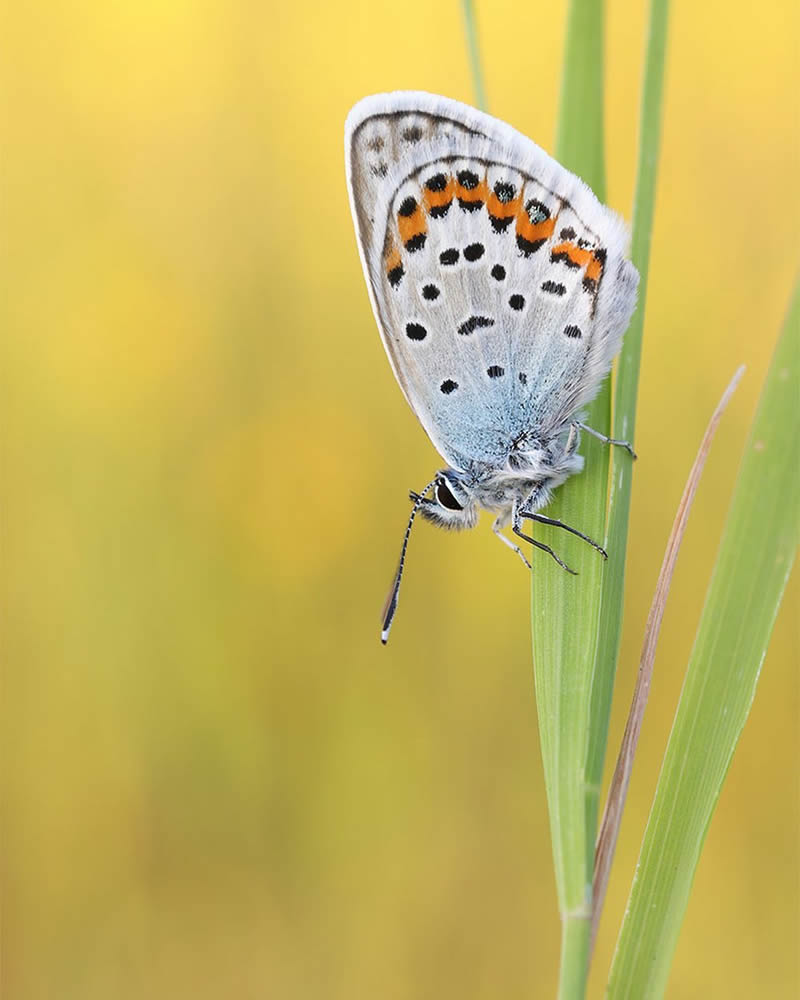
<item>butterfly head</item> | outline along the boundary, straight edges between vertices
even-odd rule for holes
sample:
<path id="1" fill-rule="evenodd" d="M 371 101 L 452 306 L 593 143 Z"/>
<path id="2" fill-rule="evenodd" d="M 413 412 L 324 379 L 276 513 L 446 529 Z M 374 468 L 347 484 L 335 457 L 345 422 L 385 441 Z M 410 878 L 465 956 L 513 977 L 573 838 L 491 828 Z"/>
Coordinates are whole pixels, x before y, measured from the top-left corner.
<path id="1" fill-rule="evenodd" d="M 478 520 L 478 506 L 473 489 L 465 480 L 462 474 L 455 470 L 448 468 L 438 473 L 431 489 L 430 498 L 411 491 L 410 496 L 411 500 L 419 504 L 419 513 L 423 518 L 448 529 L 459 530 L 475 527 Z"/>

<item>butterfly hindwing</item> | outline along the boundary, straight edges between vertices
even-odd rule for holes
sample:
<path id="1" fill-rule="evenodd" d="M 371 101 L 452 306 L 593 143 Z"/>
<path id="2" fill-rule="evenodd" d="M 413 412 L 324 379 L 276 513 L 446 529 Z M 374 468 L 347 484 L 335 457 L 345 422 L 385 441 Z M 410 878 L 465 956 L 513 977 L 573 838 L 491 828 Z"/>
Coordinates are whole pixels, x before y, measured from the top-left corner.
<path id="1" fill-rule="evenodd" d="M 526 434 L 545 438 L 557 432 L 593 396 L 613 360 L 635 304 L 637 272 L 624 257 L 628 236 L 623 221 L 597 201 L 585 184 L 508 126 L 459 103 L 425 94 L 407 92 L 366 98 L 351 111 L 346 129 L 346 155 L 350 193 L 360 250 L 380 331 L 399 384 L 437 449 L 456 468 L 503 465 L 513 441 Z"/>

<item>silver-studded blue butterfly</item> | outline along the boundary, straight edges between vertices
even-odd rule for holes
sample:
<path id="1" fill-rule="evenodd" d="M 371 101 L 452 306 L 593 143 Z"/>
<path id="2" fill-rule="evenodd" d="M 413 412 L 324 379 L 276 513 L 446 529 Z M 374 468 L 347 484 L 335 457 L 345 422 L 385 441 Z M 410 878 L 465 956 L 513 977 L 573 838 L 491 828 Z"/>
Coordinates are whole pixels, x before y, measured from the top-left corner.
<path id="1" fill-rule="evenodd" d="M 393 371 L 412 409 L 447 464 L 420 493 L 411 493 L 413 505 L 403 542 L 398 570 L 383 618 L 382 641 L 386 643 L 396 608 L 410 530 L 416 513 L 447 528 L 473 528 L 481 508 L 495 513 L 494 532 L 528 564 L 520 548 L 500 530 L 510 523 L 515 535 L 552 555 L 567 570 L 553 550 L 525 534 L 522 521 L 528 519 L 560 526 L 604 550 L 580 531 L 539 514 L 555 488 L 584 465 L 578 450 L 581 430 L 609 440 L 580 422 L 580 410 L 592 400 L 615 358 L 636 303 L 638 273 L 627 256 L 629 237 L 625 222 L 596 198 L 586 184 L 509 125 L 461 103 L 417 91 L 368 96 L 353 108 L 346 121 L 345 150 L 348 185 L 359 250 L 376 318 Z"/>

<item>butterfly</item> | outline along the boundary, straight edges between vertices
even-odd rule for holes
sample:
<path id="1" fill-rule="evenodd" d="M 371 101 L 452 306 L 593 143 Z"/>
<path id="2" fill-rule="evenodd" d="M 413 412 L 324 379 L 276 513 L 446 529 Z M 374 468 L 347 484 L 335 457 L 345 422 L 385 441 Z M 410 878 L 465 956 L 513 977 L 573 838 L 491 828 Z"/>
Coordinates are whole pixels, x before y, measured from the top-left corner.
<path id="1" fill-rule="evenodd" d="M 558 486 L 584 466 L 578 451 L 581 431 L 634 451 L 628 443 L 611 439 L 580 422 L 581 410 L 593 399 L 619 350 L 636 303 L 638 273 L 628 257 L 629 233 L 624 221 L 596 198 L 586 184 L 508 124 L 459 102 L 423 92 L 375 94 L 355 104 L 345 125 L 346 175 L 359 252 L 375 317 L 395 376 L 411 408 L 446 464 L 421 492 L 411 492 L 412 507 L 393 584 L 383 616 L 381 639 L 386 643 L 395 614 L 411 528 L 416 514 L 448 529 L 475 527 L 481 508 L 496 514 L 493 531 L 530 566 L 521 548 L 501 531 L 510 524 L 514 535 L 544 551 L 572 572 L 551 548 L 523 531 L 526 519 L 556 526 L 578 535 L 605 555 L 600 545 L 575 528 L 539 513 Z"/>

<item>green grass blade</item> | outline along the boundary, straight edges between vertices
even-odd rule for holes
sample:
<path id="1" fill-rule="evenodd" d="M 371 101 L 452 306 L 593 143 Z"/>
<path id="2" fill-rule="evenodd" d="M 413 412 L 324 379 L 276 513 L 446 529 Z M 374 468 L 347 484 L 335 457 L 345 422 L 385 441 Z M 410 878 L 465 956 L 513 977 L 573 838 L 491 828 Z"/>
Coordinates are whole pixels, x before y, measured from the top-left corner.
<path id="1" fill-rule="evenodd" d="M 536 535 L 552 547 L 581 575 L 571 577 L 543 553 L 534 552 L 532 611 L 534 666 L 543 762 L 550 817 L 557 890 L 563 928 L 559 998 L 584 997 L 590 930 L 590 903 L 596 811 L 587 811 L 586 787 L 583 779 L 590 720 L 590 702 L 598 629 L 603 560 L 590 546 L 565 532 L 537 525 Z M 603 146 L 603 5 L 595 0 L 570 0 L 556 148 L 557 159 L 581 176 L 601 199 L 605 193 Z M 604 446 L 585 434 L 581 449 L 586 459 L 585 471 L 560 488 L 547 513 L 598 539 L 604 537 L 609 453 Z M 605 433 L 609 426 L 610 396 L 607 384 L 590 409 L 586 423 Z"/>
<path id="2" fill-rule="evenodd" d="M 616 371 L 613 436 L 618 439 L 634 441 L 636 405 L 649 266 L 649 256 L 660 145 L 664 65 L 667 37 L 669 0 L 651 0 L 640 113 L 640 134 L 633 216 L 632 259 L 640 274 L 638 306 L 624 340 Z M 606 750 L 608 728 L 619 647 L 623 614 L 625 565 L 633 468 L 628 456 L 620 450 L 612 456 L 613 468 L 606 546 L 609 556 L 605 569 L 595 682 L 592 694 L 592 723 L 587 760 L 587 782 L 599 795 Z"/>
<path id="3" fill-rule="evenodd" d="M 682 495 L 667 545 L 645 629 L 645 634 L 634 692 L 615 769 L 613 774 L 597 839 L 593 891 L 593 944 L 601 914 L 625 804 L 626 798 L 651 684 L 659 636 L 678 556 L 694 500 L 718 425 L 744 371 L 744 366 L 740 366 L 725 391 L 707 427 Z"/>
<path id="4" fill-rule="evenodd" d="M 462 0 L 466 34 L 476 102 L 478 107 L 485 112 L 488 108 L 481 67 L 474 7 L 472 0 Z"/>
<path id="5" fill-rule="evenodd" d="M 800 409 L 797 404 L 800 381 L 800 288 L 798 284 L 764 387 L 745 451 L 665 757 L 611 971 L 608 997 L 649 1000 L 663 995 L 696 867 L 715 805 L 753 699 L 761 667 L 800 536 Z"/>
<path id="6" fill-rule="evenodd" d="M 596 0 L 571 0 L 569 6 L 555 147 L 556 158 L 566 167 L 586 181 L 600 200 L 605 201 L 604 117 L 603 112 L 604 78 L 603 44 L 604 40 L 604 3 Z"/>

